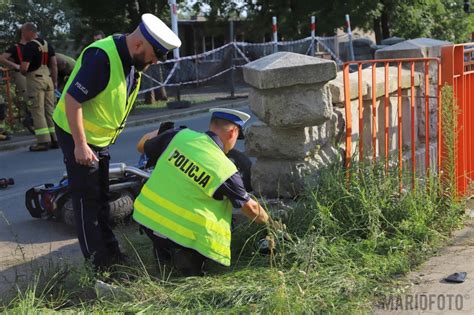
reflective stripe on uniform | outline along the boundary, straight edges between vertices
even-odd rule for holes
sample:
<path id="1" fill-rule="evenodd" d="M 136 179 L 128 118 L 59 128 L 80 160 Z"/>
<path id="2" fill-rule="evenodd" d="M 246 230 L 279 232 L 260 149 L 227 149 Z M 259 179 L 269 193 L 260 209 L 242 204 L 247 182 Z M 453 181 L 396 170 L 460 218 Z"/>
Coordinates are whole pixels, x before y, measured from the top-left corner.
<path id="1" fill-rule="evenodd" d="M 39 128 L 41 129 L 36 129 L 35 131 L 35 135 L 42 135 L 49 134 L 50 132 L 49 128 Z"/>
<path id="2" fill-rule="evenodd" d="M 145 205 L 139 200 L 136 200 L 134 204 L 136 214 L 135 219 L 137 215 L 141 215 L 152 221 L 163 228 L 171 231 L 180 235 L 188 240 L 194 241 L 199 244 L 200 242 L 196 237 L 196 233 L 169 219 L 159 214 Z M 217 254 L 222 256 L 225 260 L 229 255 L 230 250 L 228 246 L 223 245 L 211 240 L 209 244 L 200 244 L 206 246 L 208 246 Z M 209 253 L 208 252 L 206 256 L 212 259 L 216 258 L 212 256 L 209 257 Z M 187 246 L 187 244 L 181 244 L 179 245 Z M 199 251 L 203 254 L 198 248 L 195 249 Z M 172 240 L 176 242 L 176 240 L 174 239 Z M 215 261 L 219 262 L 218 260 Z"/>
<path id="3" fill-rule="evenodd" d="M 208 135 L 190 130 L 184 129 L 175 135 L 165 151 L 158 160 L 154 171 L 143 187 L 140 194 L 135 201 L 135 209 L 132 217 L 139 223 L 154 231 L 159 233 L 176 243 L 195 250 L 207 257 L 226 266 L 230 265 L 231 251 L 230 253 L 231 237 L 230 229 L 232 217 L 232 205 L 228 199 L 218 200 L 213 199 L 214 192 L 233 174 L 237 171 L 235 165 L 226 157 L 224 153 Z M 196 181 L 195 171 L 201 173 Z M 187 232 L 192 232 L 192 237 L 186 236 Z M 205 178 L 209 179 L 204 183 Z"/>
<path id="4" fill-rule="evenodd" d="M 196 238 L 192 230 L 190 230 L 170 220 L 154 211 L 142 203 L 138 199 L 135 203 L 135 207 L 144 215 L 148 218 L 153 220 L 156 223 L 164 226 L 170 229 L 184 237 L 188 239 L 195 240 Z"/>
<path id="5" fill-rule="evenodd" d="M 83 117 L 83 126 L 85 130 L 94 133 L 100 134 L 107 137 L 111 137 L 115 135 L 116 130 L 112 130 L 108 128 L 104 128 L 95 124 Z M 65 113 L 64 108 L 59 106 L 55 109 L 61 112 Z"/>
<path id="6" fill-rule="evenodd" d="M 230 240 L 230 230 L 223 228 L 217 221 L 212 221 L 208 218 L 206 219 L 202 216 L 195 213 L 187 209 L 183 208 L 168 200 L 160 196 L 151 190 L 148 186 L 144 186 L 141 192 L 143 196 L 157 204 L 161 206 L 165 209 L 178 216 L 184 219 L 208 229 L 212 230 L 220 235 L 226 239 Z"/>
<path id="7" fill-rule="evenodd" d="M 101 127 L 95 124 L 88 120 L 83 117 L 83 123 L 84 129 L 93 133 L 100 134 L 105 137 L 113 137 L 115 134 L 116 130 L 109 130 L 111 129 Z"/>

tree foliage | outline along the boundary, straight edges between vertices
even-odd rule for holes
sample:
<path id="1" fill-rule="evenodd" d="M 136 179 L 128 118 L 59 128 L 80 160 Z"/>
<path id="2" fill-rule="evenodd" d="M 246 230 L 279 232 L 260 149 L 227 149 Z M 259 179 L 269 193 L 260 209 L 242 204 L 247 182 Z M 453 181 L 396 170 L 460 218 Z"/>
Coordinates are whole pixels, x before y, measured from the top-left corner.
<path id="1" fill-rule="evenodd" d="M 0 46 L 4 47 L 19 40 L 19 27 L 26 22 L 32 22 L 36 24 L 41 35 L 42 36 L 49 39 L 56 39 L 67 36 L 76 23 L 79 23 L 76 12 L 69 1 L 59 0 L 17 0 L 13 1 L 5 1 L 0 3 Z"/>
<path id="2" fill-rule="evenodd" d="M 269 37 L 271 30 L 270 25 L 272 16 L 276 16 L 278 20 L 278 32 L 282 39 L 294 39 L 306 36 L 309 32 L 309 22 L 312 15 L 317 16 L 317 35 L 332 35 L 335 28 L 342 28 L 345 22 L 344 18 L 345 14 L 350 14 L 352 28 L 358 27 L 364 30 L 374 31 L 378 41 L 385 37 L 396 36 L 407 38 L 430 37 L 457 42 L 469 40 L 474 25 L 472 16 L 465 14 L 462 8 L 463 0 L 336 0 L 330 1 L 322 0 L 200 0 L 194 5 L 199 8 L 205 5 L 211 7 L 207 15 L 211 21 L 236 17 L 245 17 L 251 21 L 247 34 L 249 39 L 261 40 L 263 36 Z"/>
<path id="3" fill-rule="evenodd" d="M 383 38 L 394 36 L 406 38 L 429 37 L 457 42 L 468 41 L 474 28 L 474 17 L 463 12 L 463 0 L 301 0 L 197 0 L 191 9 L 186 0 L 177 0 L 178 4 L 188 12 L 200 12 L 205 5 L 209 9 L 206 14 L 209 20 L 207 27 L 212 30 L 214 25 L 228 19 L 246 19 L 247 23 L 243 24 L 246 39 L 253 41 L 271 40 L 271 18 L 275 15 L 278 19 L 278 32 L 281 39 L 287 40 L 298 39 L 309 35 L 309 22 L 312 15 L 317 17 L 317 35 L 333 35 L 335 29 L 345 25 L 344 14 L 350 14 L 352 27 L 375 32 L 378 43 Z M 88 42 L 93 32 L 100 30 L 107 34 L 130 32 L 138 25 L 142 14 L 148 12 L 153 13 L 169 24 L 170 20 L 168 0 L 10 0 L 0 1 L 0 49 L 15 40 L 17 27 L 28 20 L 37 24 L 43 37 L 53 39 L 74 38 L 78 44 Z"/>
<path id="4" fill-rule="evenodd" d="M 82 16 L 86 18 L 85 27 L 90 33 L 96 30 L 101 30 L 107 34 L 131 32 L 141 22 L 141 15 L 145 13 L 152 13 L 169 24 L 170 20 L 170 12 L 167 0 L 103 0 L 99 1 L 93 0 L 76 0 L 75 2 Z M 184 2 L 184 0 L 177 0 L 178 3 Z"/>
<path id="5" fill-rule="evenodd" d="M 428 37 L 457 42 L 469 41 L 471 37 L 471 32 L 474 31 L 474 21 L 472 16 L 463 12 L 463 1 L 459 0 L 455 1 L 449 0 L 425 0 L 415 1 L 417 5 L 412 5 L 412 1 L 403 0 L 399 2 L 397 9 L 392 14 L 392 21 L 397 21 L 392 24 L 393 33 L 398 36 L 407 38 L 422 37 Z"/>

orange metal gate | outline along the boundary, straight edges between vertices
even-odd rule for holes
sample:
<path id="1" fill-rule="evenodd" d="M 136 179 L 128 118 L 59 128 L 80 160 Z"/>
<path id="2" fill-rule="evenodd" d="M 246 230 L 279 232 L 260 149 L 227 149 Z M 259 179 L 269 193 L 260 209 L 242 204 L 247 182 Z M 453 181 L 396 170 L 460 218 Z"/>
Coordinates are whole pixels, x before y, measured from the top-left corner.
<path id="1" fill-rule="evenodd" d="M 358 61 L 352 61 L 344 63 L 343 70 L 344 91 L 346 122 L 346 152 L 345 159 L 346 167 L 349 167 L 353 156 L 353 127 L 354 123 L 358 123 L 358 154 L 357 159 L 362 162 L 365 158 L 364 146 L 367 150 L 367 145 L 364 145 L 364 125 L 370 124 L 371 157 L 374 161 L 382 156 L 385 160 L 385 165 L 388 171 L 390 157 L 389 114 L 391 109 L 389 99 L 396 97 L 390 94 L 389 69 L 390 65 L 396 66 L 397 78 L 396 99 L 397 112 L 396 127 L 396 135 L 391 139 L 396 138 L 396 154 L 401 177 L 402 175 L 404 149 L 402 139 L 402 129 L 405 124 L 410 124 L 411 177 L 412 185 L 414 186 L 417 168 L 415 154 L 417 147 L 415 116 L 415 98 L 423 98 L 425 117 L 425 172 L 428 173 L 430 168 L 440 166 L 441 146 L 437 145 L 437 165 L 430 165 L 430 99 L 435 99 L 437 107 L 437 143 L 440 143 L 441 134 L 440 130 L 441 126 L 439 117 L 441 117 L 440 90 L 441 75 L 440 60 L 436 58 L 413 58 L 411 59 L 393 59 Z M 368 114 L 364 110 L 362 74 L 363 67 L 371 67 L 371 95 L 367 95 L 371 98 L 371 105 Z M 410 79 L 410 86 L 404 88 L 410 91 L 404 97 L 409 97 L 410 108 L 408 117 L 404 117 L 402 107 L 402 71 L 409 71 Z M 357 93 L 355 99 L 357 106 L 358 117 L 353 120 L 353 108 L 351 104 L 351 90 L 349 73 L 351 68 L 357 71 Z M 423 80 L 425 89 L 423 95 L 415 96 L 415 74 L 419 75 L 421 71 L 415 72 L 415 66 L 422 69 L 422 77 L 418 80 Z M 383 94 L 379 105 L 377 105 L 377 69 L 383 69 Z M 383 106 L 383 148 L 377 147 L 380 136 L 379 128 L 380 122 L 377 117 L 379 108 Z M 435 81 L 435 92 L 430 95 L 430 86 L 434 85 L 430 82 L 430 78 Z M 430 65 L 434 65 L 436 72 L 430 73 Z M 369 122 L 365 119 L 367 115 L 371 116 Z"/>
<path id="2" fill-rule="evenodd" d="M 454 98 L 457 103 L 457 122 L 455 128 L 456 137 L 455 146 L 455 150 L 457 157 L 455 164 L 455 168 L 457 191 L 459 195 L 472 195 L 469 187 L 470 183 L 474 178 L 474 124 L 474 100 L 473 96 L 474 90 L 474 43 L 468 43 L 466 44 L 452 45 L 442 47 L 442 74 L 441 83 L 453 86 Z"/>

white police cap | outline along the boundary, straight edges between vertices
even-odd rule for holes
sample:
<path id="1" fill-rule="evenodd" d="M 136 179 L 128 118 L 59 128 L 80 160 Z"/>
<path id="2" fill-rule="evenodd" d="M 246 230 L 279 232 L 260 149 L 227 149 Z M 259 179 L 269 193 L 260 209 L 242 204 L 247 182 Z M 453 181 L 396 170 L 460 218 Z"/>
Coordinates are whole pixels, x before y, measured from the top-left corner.
<path id="1" fill-rule="evenodd" d="M 248 114 L 244 112 L 232 109 L 222 108 L 213 108 L 209 110 L 212 114 L 211 118 L 217 118 L 227 120 L 235 124 L 239 127 L 240 131 L 238 139 L 243 139 L 244 137 L 243 128 L 245 123 L 249 120 L 251 116 Z"/>
<path id="2" fill-rule="evenodd" d="M 141 32 L 150 44 L 160 51 L 164 54 L 173 49 L 181 47 L 181 41 L 175 33 L 163 22 L 159 18 L 154 15 L 149 13 L 142 14 L 142 22 L 139 27 Z"/>

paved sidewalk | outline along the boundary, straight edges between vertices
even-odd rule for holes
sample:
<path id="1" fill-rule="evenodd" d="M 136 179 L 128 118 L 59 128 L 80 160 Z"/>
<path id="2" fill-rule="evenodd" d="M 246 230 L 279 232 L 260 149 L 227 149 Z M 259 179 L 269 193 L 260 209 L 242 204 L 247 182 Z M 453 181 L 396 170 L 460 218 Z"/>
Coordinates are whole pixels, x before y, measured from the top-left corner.
<path id="1" fill-rule="evenodd" d="M 374 309 L 374 314 L 380 315 L 401 314 L 452 314 L 457 315 L 466 314 L 474 314 L 474 201 L 470 201 L 468 205 L 470 214 L 470 218 L 463 229 L 456 232 L 453 238 L 448 246 L 441 249 L 437 256 L 431 258 L 419 267 L 417 271 L 412 272 L 407 275 L 408 282 L 411 288 L 397 298 L 396 296 L 392 297 L 387 297 L 384 307 L 380 306 Z M 467 277 L 464 283 L 448 283 L 442 279 L 455 272 L 467 272 Z"/>
<path id="2" fill-rule="evenodd" d="M 172 110 L 167 108 L 153 109 L 146 109 L 142 108 L 134 109 L 130 115 L 127 121 L 126 127 L 130 127 L 159 122 L 183 118 L 197 114 L 206 112 L 211 108 L 217 107 L 234 108 L 242 107 L 248 105 L 248 100 L 245 96 L 240 98 L 230 99 L 222 99 L 205 102 L 183 109 L 174 109 Z M 16 134 L 12 135 L 12 139 L 7 141 L 0 141 L 0 152 L 25 147 L 25 148 L 35 143 L 35 139 L 34 136 L 26 132 L 17 135 Z"/>

